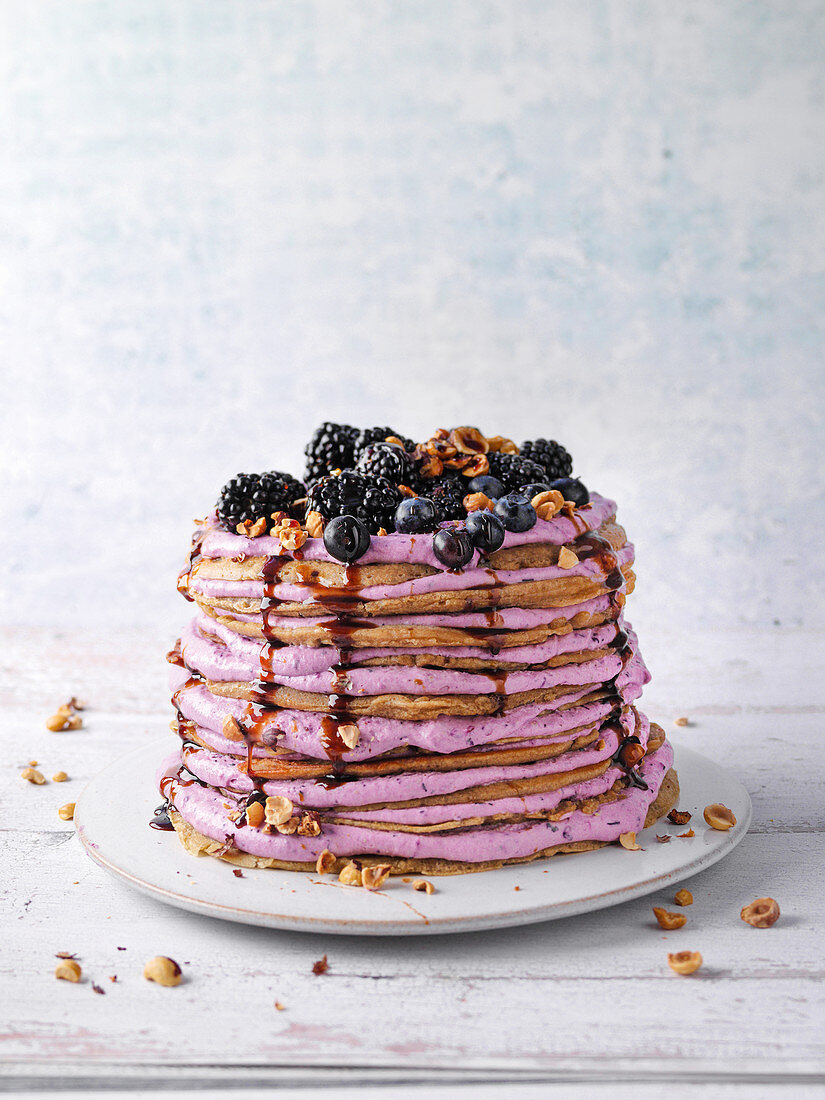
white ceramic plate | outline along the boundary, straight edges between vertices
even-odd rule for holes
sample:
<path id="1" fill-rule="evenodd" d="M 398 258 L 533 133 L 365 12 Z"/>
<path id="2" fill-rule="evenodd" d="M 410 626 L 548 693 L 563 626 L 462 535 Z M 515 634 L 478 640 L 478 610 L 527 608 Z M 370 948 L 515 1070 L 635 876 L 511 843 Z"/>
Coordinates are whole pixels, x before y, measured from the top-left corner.
<path id="1" fill-rule="evenodd" d="M 343 886 L 332 876 L 270 870 L 243 870 L 243 878 L 234 877 L 232 865 L 207 857 L 194 858 L 184 850 L 174 833 L 156 831 L 147 824 L 160 799 L 155 784 L 156 769 L 169 750 L 167 740 L 145 747 L 112 764 L 88 784 L 77 803 L 74 819 L 82 843 L 94 861 L 142 892 L 183 909 L 245 923 L 285 929 L 339 934 L 412 935 L 491 929 L 554 919 L 614 905 L 652 892 L 689 877 L 727 855 L 744 836 L 751 820 L 751 802 L 745 789 L 731 774 L 696 752 L 679 747 L 675 758 L 681 790 L 678 807 L 694 814 L 689 826 L 675 827 L 665 820 L 638 835 L 644 851 L 633 852 L 611 845 L 595 851 L 507 867 L 486 873 L 433 877 L 434 895 L 417 892 L 399 878 L 391 878 L 379 892 Z M 738 824 L 728 832 L 713 831 L 705 825 L 701 810 L 711 802 L 722 802 L 733 810 Z M 671 843 L 657 843 L 655 833 L 674 835 Z M 696 831 L 692 839 L 675 839 L 690 826 Z"/>

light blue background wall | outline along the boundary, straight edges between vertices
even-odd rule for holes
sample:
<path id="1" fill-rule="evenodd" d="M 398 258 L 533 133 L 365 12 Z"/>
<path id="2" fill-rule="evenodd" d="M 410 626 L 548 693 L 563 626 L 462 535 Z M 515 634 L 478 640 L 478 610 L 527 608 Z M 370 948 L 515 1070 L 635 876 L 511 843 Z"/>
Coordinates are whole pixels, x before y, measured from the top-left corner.
<path id="1" fill-rule="evenodd" d="M 173 583 L 192 517 L 206 511 L 224 480 L 241 468 L 296 468 L 305 437 L 321 418 L 393 424 L 414 434 L 462 421 L 521 438 L 550 434 L 568 445 L 586 482 L 615 497 L 640 554 L 635 620 L 690 630 L 690 622 L 818 625 L 822 615 L 823 321 L 825 301 L 825 6 L 817 2 L 431 2 L 219 0 L 5 0 L 0 7 L 0 336 L 6 619 L 79 625 L 171 622 L 180 616 Z"/>

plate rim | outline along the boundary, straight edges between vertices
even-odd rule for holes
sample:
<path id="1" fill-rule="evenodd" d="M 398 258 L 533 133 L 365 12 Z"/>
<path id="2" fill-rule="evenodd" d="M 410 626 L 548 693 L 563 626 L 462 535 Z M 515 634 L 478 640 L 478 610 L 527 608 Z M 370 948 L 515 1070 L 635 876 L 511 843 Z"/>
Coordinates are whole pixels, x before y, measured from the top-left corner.
<path id="1" fill-rule="evenodd" d="M 101 854 L 93 840 L 86 835 L 83 821 L 85 804 L 95 786 L 106 773 L 134 757 L 144 757 L 155 751 L 159 761 L 168 749 L 168 739 L 139 747 L 111 761 L 86 783 L 76 802 L 74 825 L 84 851 L 98 866 L 146 896 L 155 898 L 180 910 L 252 926 L 316 934 L 401 936 L 489 931 L 570 917 L 611 907 L 649 894 L 671 883 L 685 880 L 715 864 L 731 852 L 746 836 L 752 820 L 752 802 L 748 791 L 739 779 L 712 759 L 684 745 L 674 744 L 674 766 L 679 769 L 679 758 L 692 758 L 722 774 L 727 782 L 738 788 L 744 800 L 745 812 L 738 818 L 736 828 L 724 833 L 717 847 L 702 852 L 678 867 L 599 893 L 586 894 L 575 898 L 510 910 L 471 915 L 428 916 L 397 897 L 418 919 L 392 919 L 320 916 L 276 912 L 200 899 L 149 881 Z M 532 863 L 516 865 L 529 874 L 532 869 L 547 870 L 547 860 L 537 860 Z M 282 875 L 309 875 L 313 872 L 280 871 Z M 436 876 L 446 881 L 467 875 Z M 371 897 L 392 897 L 376 890 Z M 261 873 L 272 874 L 271 869 L 260 869 Z"/>

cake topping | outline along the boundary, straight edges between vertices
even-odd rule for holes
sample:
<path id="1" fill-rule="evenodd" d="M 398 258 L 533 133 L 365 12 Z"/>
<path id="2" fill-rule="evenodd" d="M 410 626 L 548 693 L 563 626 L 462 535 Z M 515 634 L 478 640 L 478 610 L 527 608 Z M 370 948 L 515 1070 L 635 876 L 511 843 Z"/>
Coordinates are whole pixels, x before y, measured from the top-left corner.
<path id="1" fill-rule="evenodd" d="M 538 517 L 535 509 L 528 498 L 519 492 L 511 492 L 497 501 L 494 508 L 494 513 L 501 521 L 506 529 L 513 532 L 523 532 L 535 526 Z"/>
<path id="2" fill-rule="evenodd" d="M 331 556 L 342 562 L 349 563 L 357 560 L 365 554 L 370 545 L 370 534 L 366 526 L 359 520 L 350 515 L 340 515 L 332 519 L 326 526 L 323 533 L 323 538 L 325 547 Z"/>
<path id="3" fill-rule="evenodd" d="M 381 528 L 393 530 L 395 511 L 402 498 L 397 488 L 384 477 L 364 474 L 351 470 L 344 470 L 337 474 L 324 476 L 309 489 L 307 500 L 308 510 L 318 512 L 324 521 L 340 516 L 351 516 L 361 521 L 373 535 Z"/>
<path id="4" fill-rule="evenodd" d="M 355 460 L 355 441 L 359 434 L 358 428 L 347 425 L 325 422 L 316 429 L 305 449 L 306 465 L 305 481 L 308 486 L 335 469 L 351 468 Z"/>
<path id="5" fill-rule="evenodd" d="M 461 569 L 471 561 L 475 552 L 475 548 L 466 528 L 452 528 L 446 527 L 439 530 L 433 538 L 433 552 L 440 562 L 451 569 Z"/>
<path id="6" fill-rule="evenodd" d="M 276 471 L 261 474 L 238 474 L 223 486 L 217 505 L 218 519 L 227 530 L 236 531 L 239 524 L 249 523 L 250 527 L 263 520 L 263 527 L 258 527 L 254 534 L 263 534 L 272 527 L 272 514 L 280 511 L 289 512 L 295 501 L 304 495 L 304 485 L 289 474 Z"/>
<path id="7" fill-rule="evenodd" d="M 573 466 L 572 458 L 565 448 L 555 441 L 539 438 L 534 441 L 525 441 L 519 450 L 520 455 L 533 461 L 543 468 L 547 480 L 551 481 L 560 478 L 566 478 L 570 476 Z"/>
<path id="8" fill-rule="evenodd" d="M 425 497 L 405 497 L 397 507 L 394 518 L 395 522 L 395 528 L 398 532 L 412 534 L 428 532 L 433 531 L 439 521 L 433 501 Z"/>

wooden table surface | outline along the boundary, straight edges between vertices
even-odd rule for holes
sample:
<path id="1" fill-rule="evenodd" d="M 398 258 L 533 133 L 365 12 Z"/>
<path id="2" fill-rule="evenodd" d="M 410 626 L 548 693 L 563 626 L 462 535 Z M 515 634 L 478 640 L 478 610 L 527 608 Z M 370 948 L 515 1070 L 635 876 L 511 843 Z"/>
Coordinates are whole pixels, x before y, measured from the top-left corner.
<path id="1" fill-rule="evenodd" d="M 164 734 L 170 716 L 162 657 L 170 638 L 137 630 L 79 635 L 39 629 L 2 632 L 3 839 L 2 848 L 3 933 L 0 965 L 2 1060 L 1 1090 L 147 1095 L 170 1089 L 214 1096 L 277 1085 L 287 1094 L 326 1088 L 341 1096 L 370 1085 L 370 1095 L 447 1094 L 553 1096 L 604 1088 L 610 1096 L 682 1094 L 815 1095 L 825 1081 L 825 838 L 819 745 L 823 730 L 821 634 L 785 630 L 643 637 L 654 680 L 645 694 L 646 709 L 680 742 L 712 757 L 739 775 L 754 798 L 754 820 L 749 835 L 732 854 L 688 883 L 696 898 L 684 930 L 665 934 L 653 923 L 651 904 L 672 902 L 670 892 L 579 917 L 503 931 L 406 939 L 342 937 L 269 931 L 187 914 L 142 896 L 110 877 L 83 854 L 71 824 L 58 819 L 57 806 L 76 798 L 88 778 L 117 755 Z M 783 915 L 773 929 L 756 931 L 739 920 L 740 906 L 764 894 L 778 899 Z M 83 730 L 51 733 L 43 720 L 72 693 L 88 701 Z M 144 981 L 143 962 L 159 953 L 181 961 L 187 981 L 174 990 Z M 666 953 L 685 948 L 701 950 L 706 964 L 694 978 L 679 978 L 667 968 Z M 55 951 L 77 952 L 85 978 L 78 986 L 54 980 Z M 63 768 L 70 782 L 32 786 L 18 776 L 30 759 L 48 776 Z M 313 976 L 312 962 L 327 953 L 329 974 Z M 478 878 L 479 889 L 496 889 L 493 874 Z M 678 715 L 690 716 L 688 728 L 673 727 Z"/>

